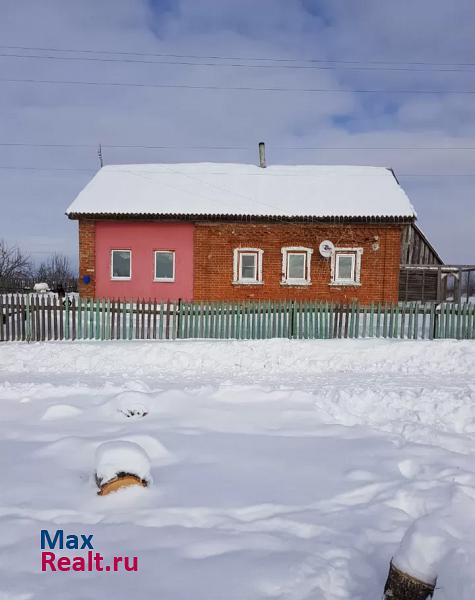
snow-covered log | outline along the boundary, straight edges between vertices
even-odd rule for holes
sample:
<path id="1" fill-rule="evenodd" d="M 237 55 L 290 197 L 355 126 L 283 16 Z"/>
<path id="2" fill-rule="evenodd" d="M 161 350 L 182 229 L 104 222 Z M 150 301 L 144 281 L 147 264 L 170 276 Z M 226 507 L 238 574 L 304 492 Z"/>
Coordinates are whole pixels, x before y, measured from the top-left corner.
<path id="1" fill-rule="evenodd" d="M 387 580 L 384 591 L 384 600 L 424 600 L 431 597 L 434 591 L 441 562 L 446 554 L 450 545 L 449 537 L 443 526 L 440 511 L 436 511 L 415 520 L 403 537 L 399 546 L 391 561 Z"/>
<path id="2" fill-rule="evenodd" d="M 428 583 L 420 580 L 407 573 L 404 572 L 397 568 L 391 560 L 388 577 L 384 589 L 384 600 L 425 600 L 432 597 L 435 587 L 435 581 Z"/>
<path id="3" fill-rule="evenodd" d="M 438 584 L 438 596 L 460 600 L 463 595 L 451 596 L 446 595 L 447 583 L 453 576 L 462 581 L 462 588 L 468 588 L 473 568 L 469 557 L 473 556 L 473 532 L 475 528 L 475 507 L 474 498 L 461 487 L 456 487 L 445 500 L 441 507 L 415 520 L 406 532 L 392 559 L 388 578 L 385 588 L 385 600 L 424 600 L 432 596 L 437 580 Z M 469 591 L 462 598 L 473 598 Z"/>
<path id="4" fill-rule="evenodd" d="M 111 442 L 107 442 L 99 446 L 96 451 L 96 469 L 95 474 L 96 482 L 99 488 L 98 495 L 106 495 L 124 487 L 135 485 L 146 487 L 151 483 L 150 466 L 150 461 L 148 456 L 141 446 L 135 443 L 126 441 L 115 441 Z"/>

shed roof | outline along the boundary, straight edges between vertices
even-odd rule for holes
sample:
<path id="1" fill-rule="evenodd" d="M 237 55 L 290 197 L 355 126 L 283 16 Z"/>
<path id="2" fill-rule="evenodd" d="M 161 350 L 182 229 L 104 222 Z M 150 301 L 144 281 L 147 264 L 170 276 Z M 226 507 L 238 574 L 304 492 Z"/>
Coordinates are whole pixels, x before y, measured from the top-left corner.
<path id="1" fill-rule="evenodd" d="M 186 216 L 227 217 L 232 216 L 266 218 L 331 218 L 410 219 L 416 216 L 414 208 L 390 169 L 381 167 L 353 166 L 273 165 L 266 168 L 245 164 L 215 163 L 186 163 L 182 164 L 157 164 L 111 165 L 102 168 L 79 194 L 65 213 L 72 218 L 88 215 L 119 217 L 132 216 Z"/>

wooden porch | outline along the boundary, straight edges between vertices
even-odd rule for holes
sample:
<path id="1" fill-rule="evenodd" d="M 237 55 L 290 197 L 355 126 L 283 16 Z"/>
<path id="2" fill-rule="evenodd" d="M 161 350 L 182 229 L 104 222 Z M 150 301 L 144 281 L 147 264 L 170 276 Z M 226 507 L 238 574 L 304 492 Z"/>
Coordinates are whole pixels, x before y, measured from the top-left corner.
<path id="1" fill-rule="evenodd" d="M 414 264 L 412 265 L 402 265 L 400 270 L 399 301 L 442 302 L 452 302 L 459 303 L 475 301 L 475 265 L 420 265 Z"/>

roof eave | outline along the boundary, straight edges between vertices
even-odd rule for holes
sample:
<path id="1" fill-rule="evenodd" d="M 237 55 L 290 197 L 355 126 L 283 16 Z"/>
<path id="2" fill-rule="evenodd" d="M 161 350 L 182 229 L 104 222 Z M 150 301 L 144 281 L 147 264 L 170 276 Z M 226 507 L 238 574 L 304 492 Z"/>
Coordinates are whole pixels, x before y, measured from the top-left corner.
<path id="1" fill-rule="evenodd" d="M 151 214 L 149 213 L 86 213 L 68 212 L 67 215 L 69 219 L 74 220 L 85 219 L 108 220 L 168 220 L 205 221 L 239 221 L 248 222 L 252 221 L 267 222 L 341 222 L 364 223 L 393 223 L 404 224 L 413 223 L 416 219 L 415 215 L 374 216 L 315 216 L 309 215 L 305 216 L 299 215 L 257 215 L 235 214 L 184 214 L 162 213 Z"/>

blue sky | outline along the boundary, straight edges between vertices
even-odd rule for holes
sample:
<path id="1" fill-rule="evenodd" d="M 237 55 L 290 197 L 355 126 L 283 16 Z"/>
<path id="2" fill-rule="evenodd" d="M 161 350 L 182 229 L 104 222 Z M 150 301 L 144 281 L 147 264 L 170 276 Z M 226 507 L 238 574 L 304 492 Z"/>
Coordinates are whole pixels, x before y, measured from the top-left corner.
<path id="1" fill-rule="evenodd" d="M 97 168 L 96 144 L 176 146 L 170 149 L 103 148 L 106 163 L 201 161 L 257 162 L 257 141 L 266 140 L 270 163 L 366 164 L 392 166 L 417 209 L 421 225 L 447 262 L 475 263 L 473 244 L 474 223 L 475 150 L 406 150 L 415 147 L 475 147 L 475 96 L 449 93 L 454 90 L 475 90 L 475 5 L 472 0 L 426 0 L 393 2 L 378 0 L 136 0 L 3 0 L 1 4 L 0 45 L 10 46 L 198 56 L 241 57 L 245 60 L 204 59 L 0 49 L 0 54 L 30 54 L 30 58 L 0 56 L 0 78 L 180 84 L 198 86 L 332 89 L 339 93 L 275 92 L 65 85 L 0 81 L 0 143 L 85 144 L 81 147 L 41 148 L 0 145 L 0 236 L 23 247 L 38 260 L 55 250 L 76 257 L 76 225 L 64 218 L 64 210 Z M 32 56 L 152 60 L 163 64 L 45 59 Z M 189 146 L 240 146 L 240 150 L 195 150 Z M 408 90 L 412 93 L 357 93 L 360 89 Z M 39 171 L 4 167 L 81 169 L 85 171 Z M 401 148 L 388 150 L 374 149 L 332 150 L 326 147 Z M 292 62 L 250 60 L 258 58 L 286 58 Z M 214 62 L 213 66 L 165 63 Z M 314 147 L 318 150 L 294 150 L 295 146 Z M 416 93 L 425 90 L 439 90 L 438 94 Z M 306 59 L 338 62 L 302 62 Z M 255 65 L 235 68 L 229 64 Z"/>

